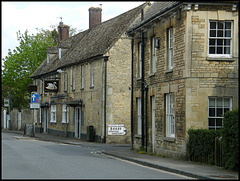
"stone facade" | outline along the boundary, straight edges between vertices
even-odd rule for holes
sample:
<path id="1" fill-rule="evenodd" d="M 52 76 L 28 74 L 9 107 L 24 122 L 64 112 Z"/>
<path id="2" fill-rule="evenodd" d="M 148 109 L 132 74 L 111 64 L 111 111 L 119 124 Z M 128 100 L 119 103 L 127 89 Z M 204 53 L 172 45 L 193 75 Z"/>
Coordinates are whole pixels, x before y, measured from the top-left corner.
<path id="1" fill-rule="evenodd" d="M 92 127 L 94 132 L 93 136 L 95 141 L 106 143 L 130 143 L 130 137 L 131 133 L 130 120 L 131 78 L 131 39 L 125 34 L 126 30 L 135 20 L 139 16 L 141 9 L 147 7 L 146 3 L 139 6 L 105 22 L 100 22 L 87 30 L 60 42 L 62 50 L 61 57 L 57 54 L 53 55 L 50 61 L 45 60 L 35 71 L 31 76 L 38 88 L 37 92 L 40 93 L 40 98 L 41 108 L 38 114 L 38 119 L 36 125 L 37 130 L 57 135 L 73 137 L 85 140 L 92 141 L 90 131 Z M 56 91 L 48 91 L 43 89 L 49 86 L 45 84 L 51 81 L 56 83 L 57 87 Z"/>
<path id="2" fill-rule="evenodd" d="M 132 36 L 134 37 L 133 84 L 133 107 L 134 111 L 133 118 L 134 129 L 133 148 L 138 149 L 142 146 L 147 147 L 149 152 L 162 155 L 179 158 L 185 158 L 186 152 L 187 130 L 191 128 L 196 129 L 203 128 L 208 129 L 208 125 L 209 97 L 231 97 L 232 103 L 232 109 L 238 108 L 238 43 L 238 10 L 232 10 L 233 5 L 199 5 L 197 10 L 193 4 L 188 9 L 188 4 L 184 4 L 166 13 L 143 25 L 144 37 L 144 73 L 145 87 L 147 87 L 144 92 L 144 110 L 147 104 L 147 112 L 144 111 L 144 123 L 147 115 L 147 146 L 146 143 L 146 135 L 144 132 L 144 145 L 142 145 L 142 136 L 138 134 L 138 111 L 137 98 L 142 98 L 141 87 L 141 80 L 138 76 L 139 52 L 139 44 L 141 41 L 141 31 L 136 29 Z M 233 22 L 232 53 L 230 58 L 218 58 L 210 57 L 208 53 L 209 48 L 208 44 L 209 24 L 209 20 L 224 21 L 228 20 Z M 168 137 L 166 127 L 166 96 L 170 93 L 174 95 L 174 107 L 175 125 L 173 137 Z M 173 28 L 173 68 L 168 70 L 167 65 L 168 53 L 168 32 L 169 28 Z M 154 36 L 159 42 L 159 47 L 155 48 L 156 54 L 155 63 L 156 61 L 156 72 L 151 74 L 151 37 Z M 152 96 L 154 96 L 155 102 L 155 125 L 152 125 Z M 146 126 L 142 124 L 145 133 Z M 147 103 L 145 100 L 147 92 Z"/>

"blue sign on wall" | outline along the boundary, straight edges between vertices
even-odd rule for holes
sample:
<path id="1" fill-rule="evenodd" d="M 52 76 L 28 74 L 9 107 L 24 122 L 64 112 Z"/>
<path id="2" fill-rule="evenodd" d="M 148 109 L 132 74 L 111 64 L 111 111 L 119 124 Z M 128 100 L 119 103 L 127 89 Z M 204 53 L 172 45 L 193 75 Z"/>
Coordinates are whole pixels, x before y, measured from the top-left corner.
<path id="1" fill-rule="evenodd" d="M 39 103 L 39 94 L 36 94 L 32 93 L 31 96 L 31 103 Z"/>

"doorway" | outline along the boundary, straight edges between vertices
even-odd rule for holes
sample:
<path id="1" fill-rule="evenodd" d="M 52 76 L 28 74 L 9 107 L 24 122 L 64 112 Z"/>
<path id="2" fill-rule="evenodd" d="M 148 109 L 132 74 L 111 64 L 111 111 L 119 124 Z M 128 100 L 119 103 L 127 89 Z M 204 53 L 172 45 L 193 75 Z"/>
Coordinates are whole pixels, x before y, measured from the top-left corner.
<path id="1" fill-rule="evenodd" d="M 49 108 L 45 107 L 43 112 L 44 112 L 43 116 L 44 122 L 44 128 L 43 132 L 46 133 L 47 133 L 48 125 L 49 114 L 48 116 L 49 112 L 48 109 Z"/>
<path id="2" fill-rule="evenodd" d="M 79 107 L 75 107 L 75 138 L 81 139 L 81 108 Z"/>

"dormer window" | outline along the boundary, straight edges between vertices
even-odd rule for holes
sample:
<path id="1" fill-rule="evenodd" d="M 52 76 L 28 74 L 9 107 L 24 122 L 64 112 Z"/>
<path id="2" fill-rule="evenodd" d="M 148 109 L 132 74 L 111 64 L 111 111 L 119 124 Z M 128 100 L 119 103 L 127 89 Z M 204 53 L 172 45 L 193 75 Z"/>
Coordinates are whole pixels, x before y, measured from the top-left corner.
<path id="1" fill-rule="evenodd" d="M 50 61 L 50 55 L 51 54 L 47 53 L 47 63 L 51 62 Z"/>
<path id="2" fill-rule="evenodd" d="M 61 59 L 61 47 L 59 47 L 59 59 Z"/>

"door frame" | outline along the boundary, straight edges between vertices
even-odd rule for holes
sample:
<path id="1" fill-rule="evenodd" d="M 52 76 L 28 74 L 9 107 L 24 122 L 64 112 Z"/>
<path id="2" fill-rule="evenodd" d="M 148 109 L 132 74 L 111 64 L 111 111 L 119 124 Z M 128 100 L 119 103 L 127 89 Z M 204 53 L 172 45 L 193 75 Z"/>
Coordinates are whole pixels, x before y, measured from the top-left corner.
<path id="1" fill-rule="evenodd" d="M 74 113 L 75 119 L 75 138 L 81 139 L 81 110 L 82 112 L 81 107 L 75 107 L 74 109 L 75 115 Z"/>

